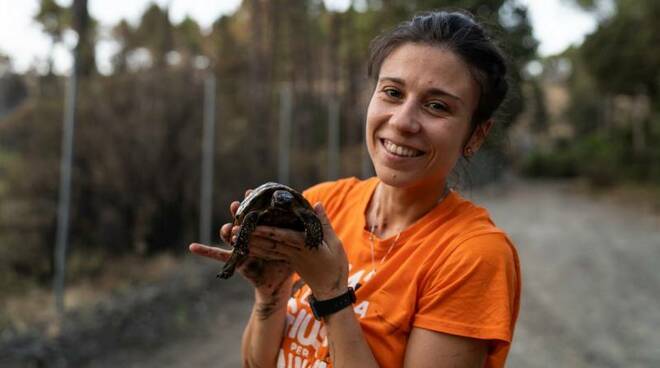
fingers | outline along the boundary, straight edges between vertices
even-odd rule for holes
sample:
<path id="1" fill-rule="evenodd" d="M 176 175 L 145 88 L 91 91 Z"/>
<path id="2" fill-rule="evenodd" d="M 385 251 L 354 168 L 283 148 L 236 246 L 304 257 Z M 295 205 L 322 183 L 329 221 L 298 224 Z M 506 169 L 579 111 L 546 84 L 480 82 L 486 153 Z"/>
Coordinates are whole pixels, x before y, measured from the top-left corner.
<path id="1" fill-rule="evenodd" d="M 335 234 L 334 230 L 326 214 L 325 210 L 323 206 L 320 202 L 317 202 L 314 206 L 314 210 L 321 223 L 323 228 L 324 234 Z"/>
<path id="2" fill-rule="evenodd" d="M 220 237 L 225 243 L 229 244 L 231 243 L 230 238 L 232 234 L 231 233 L 233 224 L 229 223 L 226 223 L 221 227 L 220 232 Z"/>
<path id="3" fill-rule="evenodd" d="M 325 212 L 325 210 L 321 202 L 317 202 L 313 207 L 316 214 L 319 219 L 324 227 L 324 228 L 329 225 L 330 225 L 330 223 Z"/>
<path id="4" fill-rule="evenodd" d="M 265 239 L 269 239 L 295 249 L 303 249 L 305 242 L 305 236 L 303 232 L 287 229 L 285 229 L 267 226 L 258 226 L 252 234 L 251 236 Z"/>
<path id="5" fill-rule="evenodd" d="M 268 245 L 267 241 L 260 244 L 251 244 L 249 251 L 250 257 L 254 257 L 263 259 L 271 261 L 288 261 L 289 257 L 284 253 L 280 252 L 281 248 L 279 248 L 277 243 L 271 240 Z"/>
<path id="6" fill-rule="evenodd" d="M 237 227 L 232 228 L 231 225 L 233 224 L 224 224 L 221 228 L 220 232 L 220 236 L 223 241 L 227 243 L 231 243 L 230 235 L 234 235 L 238 232 Z M 235 217 L 237 211 L 240 206 L 240 201 L 234 201 L 230 203 L 230 212 L 233 218 Z M 245 198 L 252 192 L 252 189 L 245 190 Z"/>
<path id="7" fill-rule="evenodd" d="M 250 239 L 249 244 L 250 254 L 261 257 L 281 259 L 283 257 L 289 258 L 297 252 L 299 251 L 298 246 L 293 246 L 288 243 L 277 240 L 270 237 L 261 236 L 253 233 Z"/>
<path id="8" fill-rule="evenodd" d="M 240 202 L 236 201 L 233 201 L 230 205 L 230 211 L 232 215 L 232 217 L 235 217 L 235 215 L 240 205 Z"/>
<path id="9" fill-rule="evenodd" d="M 227 262 L 231 254 L 231 251 L 205 245 L 197 243 L 191 243 L 189 246 L 189 250 L 194 254 L 205 257 L 217 260 L 223 262 Z"/>

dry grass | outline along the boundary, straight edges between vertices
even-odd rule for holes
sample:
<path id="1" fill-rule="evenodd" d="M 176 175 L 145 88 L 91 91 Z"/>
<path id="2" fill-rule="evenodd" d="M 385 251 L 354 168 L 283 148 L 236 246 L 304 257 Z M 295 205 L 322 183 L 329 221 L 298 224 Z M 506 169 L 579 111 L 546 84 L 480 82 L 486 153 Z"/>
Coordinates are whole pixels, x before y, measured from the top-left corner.
<path id="1" fill-rule="evenodd" d="M 112 295 L 123 292 L 135 287 L 156 282 L 177 269 L 180 261 L 170 254 L 162 254 L 149 259 L 133 255 L 125 256 L 104 262 L 103 266 L 92 276 L 81 277 L 77 280 L 69 280 L 66 287 L 65 306 L 67 310 L 81 310 L 95 305 L 109 299 Z M 4 296 L 0 302 L 0 329 L 11 328 L 18 332 L 37 327 L 45 329 L 47 333 L 52 334 L 57 333 L 57 320 L 52 289 L 47 287 L 35 287 L 23 293 Z M 80 263 L 79 259 L 72 257 L 71 263 Z"/>
<path id="2" fill-rule="evenodd" d="M 576 191 L 602 201 L 607 201 L 626 208 L 634 208 L 641 214 L 656 216 L 660 216 L 660 185 L 644 184 L 629 182 L 601 188 L 595 188 L 583 180 L 577 180 L 575 187 Z"/>

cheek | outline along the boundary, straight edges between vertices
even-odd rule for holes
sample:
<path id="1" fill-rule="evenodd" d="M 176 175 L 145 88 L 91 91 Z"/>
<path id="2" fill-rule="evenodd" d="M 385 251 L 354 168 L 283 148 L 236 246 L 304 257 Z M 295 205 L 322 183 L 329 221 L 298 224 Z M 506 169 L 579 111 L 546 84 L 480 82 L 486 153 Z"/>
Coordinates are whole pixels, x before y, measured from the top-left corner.
<path id="1" fill-rule="evenodd" d="M 429 132 L 434 145 L 438 153 L 446 157 L 452 157 L 453 155 L 460 154 L 464 135 L 463 129 L 456 129 L 453 127 L 445 126 L 443 127 L 437 127 L 437 130 L 433 132 Z"/>
<path id="2" fill-rule="evenodd" d="M 371 136 L 377 125 L 379 112 L 378 105 L 374 98 L 372 98 L 367 108 L 367 112 L 365 122 L 366 120 L 366 133 L 367 141 L 370 142 L 373 136 Z"/>

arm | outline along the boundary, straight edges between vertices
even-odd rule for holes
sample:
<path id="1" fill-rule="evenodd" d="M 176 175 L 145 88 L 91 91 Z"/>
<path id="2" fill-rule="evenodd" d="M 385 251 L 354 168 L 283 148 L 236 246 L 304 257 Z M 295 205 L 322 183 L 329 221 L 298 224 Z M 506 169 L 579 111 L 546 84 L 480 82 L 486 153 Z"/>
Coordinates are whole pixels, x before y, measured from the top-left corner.
<path id="1" fill-rule="evenodd" d="M 348 307 L 331 315 L 326 317 L 324 321 L 327 331 L 330 354 L 334 367 L 340 368 L 347 367 L 379 367 L 372 352 L 364 337 L 358 321 L 352 308 Z"/>
<path id="2" fill-rule="evenodd" d="M 419 368 L 474 368 L 483 367 L 487 353 L 487 341 L 442 333 L 420 328 L 413 328 L 409 337 L 404 363 L 404 367 Z M 346 308 L 328 317 L 324 320 L 328 333 L 328 338 L 331 357 L 335 367 L 379 367 L 363 335 L 359 324 L 352 308 Z"/>
<path id="3" fill-rule="evenodd" d="M 250 271 L 250 258 L 238 268 L 238 272 L 244 275 L 255 287 L 255 301 L 252 312 L 243 334 L 242 341 L 242 348 L 243 366 L 254 368 L 275 366 L 284 331 L 286 316 L 286 308 L 292 285 L 292 280 L 288 264 L 278 261 L 269 262 L 265 266 L 261 275 L 257 278 Z M 231 252 L 223 249 L 193 243 L 190 247 L 192 253 L 224 262 L 229 259 Z M 263 283 L 263 280 L 274 280 L 279 277 L 283 280 L 275 285 Z"/>
<path id="4" fill-rule="evenodd" d="M 486 340 L 482 340 L 447 334 L 419 328 L 413 328 L 409 337 L 404 360 L 404 367 L 427 368 L 459 367 L 460 368 L 475 368 L 484 366 L 488 345 Z"/>
<path id="5" fill-rule="evenodd" d="M 275 367 L 284 331 L 286 316 L 286 307 L 289 296 L 292 283 L 288 279 L 279 289 L 271 293 L 263 293 L 258 290 L 255 291 L 255 302 L 247 325 L 244 332 L 242 342 L 242 348 L 243 366 L 252 368 L 261 367 Z"/>
<path id="6" fill-rule="evenodd" d="M 255 301 L 252 312 L 243 334 L 241 350 L 244 367 L 271 367 L 276 365 L 277 357 L 284 331 L 286 316 L 286 307 L 291 292 L 292 282 L 292 274 L 289 264 L 281 258 L 268 261 L 260 260 L 251 256 L 236 269 L 255 287 Z M 192 243 L 189 250 L 194 254 L 222 262 L 228 262 L 232 252 L 228 250 L 196 243 Z M 225 243 L 230 243 L 230 236 L 236 236 L 239 228 L 230 224 L 226 224 L 221 227 L 220 235 Z M 239 202 L 233 202 L 230 206 L 231 214 L 235 215 Z"/>

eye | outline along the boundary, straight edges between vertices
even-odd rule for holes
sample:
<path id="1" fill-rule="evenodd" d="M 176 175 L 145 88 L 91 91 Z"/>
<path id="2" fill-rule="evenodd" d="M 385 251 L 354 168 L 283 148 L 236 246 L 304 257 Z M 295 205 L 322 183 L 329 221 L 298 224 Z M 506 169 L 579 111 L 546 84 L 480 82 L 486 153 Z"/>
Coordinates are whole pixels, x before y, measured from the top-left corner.
<path id="1" fill-rule="evenodd" d="M 402 92 L 395 88 L 389 87 L 387 87 L 383 89 L 383 93 L 385 93 L 388 97 L 392 98 L 397 99 L 401 98 L 403 96 Z"/>
<path id="2" fill-rule="evenodd" d="M 450 111 L 446 104 L 443 103 L 438 101 L 431 101 L 426 104 L 426 107 L 431 111 L 435 113 L 442 112 L 442 113 Z"/>

